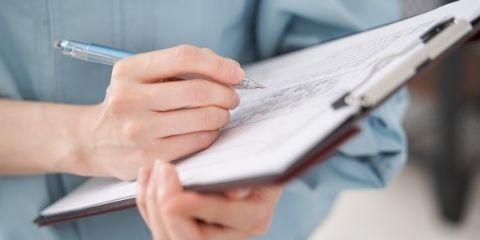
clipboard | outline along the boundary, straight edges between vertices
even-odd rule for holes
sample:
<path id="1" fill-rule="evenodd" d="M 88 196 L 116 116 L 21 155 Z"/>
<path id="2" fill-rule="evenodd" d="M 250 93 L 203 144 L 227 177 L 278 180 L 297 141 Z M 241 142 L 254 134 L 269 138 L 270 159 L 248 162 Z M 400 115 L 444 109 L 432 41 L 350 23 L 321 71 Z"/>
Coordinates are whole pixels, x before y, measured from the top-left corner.
<path id="1" fill-rule="evenodd" d="M 265 175 L 257 177 L 213 184 L 188 185 L 186 189 L 207 193 L 214 193 L 229 189 L 285 183 L 297 177 L 312 166 L 325 161 L 344 143 L 360 131 L 357 125 L 358 121 L 369 115 L 373 111 L 409 82 L 421 78 L 422 74 L 468 42 L 480 39 L 480 16 L 470 22 L 452 17 L 448 17 L 438 22 L 424 33 L 414 44 L 415 48 L 398 54 L 410 54 L 408 61 L 395 62 L 397 58 L 391 58 L 385 66 L 396 66 L 393 70 L 382 67 L 373 70 L 366 80 L 358 85 L 354 90 L 350 91 L 333 103 L 332 108 L 339 109 L 354 105 L 358 107 L 358 112 L 341 123 L 324 138 L 309 149 L 286 170 L 280 174 Z M 135 207 L 135 198 L 131 197 L 91 206 L 85 208 L 48 215 L 40 215 L 33 221 L 39 226 L 43 226 L 70 221 L 81 218 L 120 210 Z M 381 75 L 385 79 L 390 81 L 373 81 L 380 71 L 388 75 Z M 403 71 L 408 68 L 412 71 Z"/>

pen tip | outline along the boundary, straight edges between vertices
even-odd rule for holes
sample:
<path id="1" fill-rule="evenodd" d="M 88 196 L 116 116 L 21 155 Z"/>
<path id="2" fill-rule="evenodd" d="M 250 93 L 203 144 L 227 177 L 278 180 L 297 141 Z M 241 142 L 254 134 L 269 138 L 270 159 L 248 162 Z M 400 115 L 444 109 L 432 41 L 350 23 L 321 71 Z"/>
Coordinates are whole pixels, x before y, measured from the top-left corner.
<path id="1" fill-rule="evenodd" d="M 251 78 L 247 77 L 245 77 L 243 83 L 245 84 L 245 88 L 250 89 L 265 89 L 266 87 L 266 86 Z"/>

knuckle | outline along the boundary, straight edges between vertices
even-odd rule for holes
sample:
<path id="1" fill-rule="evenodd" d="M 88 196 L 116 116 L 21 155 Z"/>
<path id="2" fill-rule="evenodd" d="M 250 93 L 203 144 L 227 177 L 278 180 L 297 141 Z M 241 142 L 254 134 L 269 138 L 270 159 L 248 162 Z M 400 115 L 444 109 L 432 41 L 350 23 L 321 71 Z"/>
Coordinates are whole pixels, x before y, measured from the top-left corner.
<path id="1" fill-rule="evenodd" d="M 192 81 L 189 85 L 190 87 L 188 91 L 187 89 L 187 93 L 192 100 L 196 103 L 204 103 L 208 102 L 209 98 L 210 98 L 208 88 L 208 86 L 205 80 L 200 80 L 196 81 Z"/>
<path id="2" fill-rule="evenodd" d="M 227 90 L 229 91 L 229 96 L 228 94 L 229 101 L 231 104 L 231 106 L 232 108 L 238 106 L 240 102 L 240 98 L 238 94 L 232 89 Z"/>
<path id="3" fill-rule="evenodd" d="M 214 138 L 212 135 L 212 133 L 207 132 L 203 132 L 201 133 L 200 133 L 194 138 L 195 144 L 198 147 L 203 149 L 204 148 L 208 147 L 213 142 Z"/>
<path id="4" fill-rule="evenodd" d="M 229 74 L 231 68 L 226 60 L 222 58 L 219 58 L 215 60 L 214 64 L 211 65 L 213 69 L 211 70 L 219 74 Z"/>
<path id="5" fill-rule="evenodd" d="M 208 48 L 201 48 L 201 52 L 202 51 L 208 54 L 215 54 L 214 51 Z"/>
<path id="6" fill-rule="evenodd" d="M 106 107 L 109 110 L 107 111 L 111 113 L 114 115 L 120 115 L 123 111 L 126 104 L 126 102 L 124 98 L 119 96 L 115 94 L 111 94 L 113 95 L 110 95 L 105 103 Z"/>
<path id="7" fill-rule="evenodd" d="M 116 79 L 121 78 L 127 74 L 128 74 L 128 69 L 131 69 L 127 66 L 129 66 L 129 59 L 122 59 L 114 64 L 112 71 L 112 79 Z"/>
<path id="8" fill-rule="evenodd" d="M 176 60 L 183 61 L 188 59 L 198 54 L 198 50 L 199 51 L 197 47 L 190 45 L 180 45 L 174 48 L 174 55 L 176 59 Z"/>
<path id="9" fill-rule="evenodd" d="M 136 139 L 141 136 L 142 133 L 144 128 L 142 123 L 141 122 L 133 121 L 127 121 L 123 126 L 123 132 L 125 136 L 129 139 Z M 142 157 L 144 156 L 140 156 L 138 157 Z"/>
<path id="10" fill-rule="evenodd" d="M 136 68 L 140 70 L 140 72 L 147 71 L 152 68 L 153 68 L 154 62 L 153 60 L 154 56 L 153 54 L 141 54 L 137 56 L 137 62 L 139 63 L 135 64 L 138 66 Z"/>
<path id="11" fill-rule="evenodd" d="M 230 119 L 230 115 L 229 111 L 224 109 L 219 108 L 215 108 L 218 109 L 217 112 L 219 123 L 218 121 L 218 126 L 223 127 L 228 123 Z"/>
<path id="12" fill-rule="evenodd" d="M 206 110 L 203 115 L 203 120 L 206 126 L 210 126 L 213 128 L 220 128 L 226 125 L 226 124 L 229 120 L 229 113 L 227 110 L 216 107 L 207 107 Z"/>
<path id="13" fill-rule="evenodd" d="M 154 87 L 151 88 L 151 91 L 149 91 L 147 96 L 146 97 L 146 98 L 151 99 L 156 99 L 160 98 L 165 95 L 166 91 L 167 88 L 162 84 L 158 84 L 158 86 Z M 160 109 L 157 110 L 161 110 L 161 107 Z"/>
<path id="14" fill-rule="evenodd" d="M 118 114 L 122 113 L 128 110 L 129 107 L 136 102 L 137 97 L 132 95 L 130 89 L 123 84 L 113 84 L 109 86 L 106 98 L 105 99 L 105 106 L 111 113 Z"/>
<path id="15" fill-rule="evenodd" d="M 204 126 L 210 126 L 213 119 L 212 119 L 209 108 L 205 109 L 207 110 L 202 111 L 202 113 L 200 115 L 201 120 L 200 118 L 201 124 L 202 122 Z"/>

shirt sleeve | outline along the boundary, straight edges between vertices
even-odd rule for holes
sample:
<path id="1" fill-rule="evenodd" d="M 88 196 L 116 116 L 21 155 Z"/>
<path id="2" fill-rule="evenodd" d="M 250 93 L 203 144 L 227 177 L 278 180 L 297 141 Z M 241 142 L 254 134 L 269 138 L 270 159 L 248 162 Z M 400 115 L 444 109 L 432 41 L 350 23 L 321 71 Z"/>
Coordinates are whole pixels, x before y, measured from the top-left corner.
<path id="1" fill-rule="evenodd" d="M 400 19 L 401 15 L 399 0 L 324 0 L 320 1 L 314 0 L 264 0 L 259 3 L 257 14 L 256 35 L 256 44 L 258 47 L 260 57 L 270 57 L 274 55 L 294 50 L 322 42 L 367 29 Z"/>
<path id="2" fill-rule="evenodd" d="M 321 1 L 307 0 L 290 1 L 286 0 L 265 0 L 258 6 L 257 43 L 260 56 L 265 58 L 285 52 L 294 50 L 398 20 L 401 16 L 399 0 L 367 0 L 363 1 L 345 0 L 325 0 Z M 319 188 L 325 188 L 333 194 L 344 189 L 357 188 L 377 187 L 384 186 L 403 165 L 406 158 L 406 141 L 401 123 L 406 107 L 408 98 L 406 90 L 402 90 L 384 104 L 368 117 L 360 122 L 361 133 L 350 141 L 342 146 L 333 157 L 326 162 L 305 175 L 300 179 L 312 189 Z"/>
<path id="3" fill-rule="evenodd" d="M 6 63 L 1 55 L 0 56 L 0 98 L 20 99 L 20 95 L 15 80 L 14 82 L 13 77 L 10 72 L 6 66 Z"/>

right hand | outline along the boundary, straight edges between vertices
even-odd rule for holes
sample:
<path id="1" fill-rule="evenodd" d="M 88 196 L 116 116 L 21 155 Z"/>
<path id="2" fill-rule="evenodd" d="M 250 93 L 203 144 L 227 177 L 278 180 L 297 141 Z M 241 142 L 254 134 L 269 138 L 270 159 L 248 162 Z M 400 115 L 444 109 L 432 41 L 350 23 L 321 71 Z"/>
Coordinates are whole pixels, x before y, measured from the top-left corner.
<path id="1" fill-rule="evenodd" d="M 79 168 L 77 174 L 92 176 L 111 176 L 125 180 L 134 179 L 139 168 L 158 159 L 168 162 L 201 150 L 207 148 L 218 136 L 219 130 L 229 122 L 229 109 L 235 108 L 239 103 L 239 98 L 230 85 L 241 83 L 245 73 L 237 62 L 219 56 L 207 49 L 202 49 L 191 46 L 180 46 L 173 48 L 140 54 L 121 60 L 114 66 L 109 87 L 104 102 L 89 109 L 82 123 L 81 158 L 83 168 Z M 178 80 L 178 77 L 187 75 L 203 76 L 192 80 Z"/>

